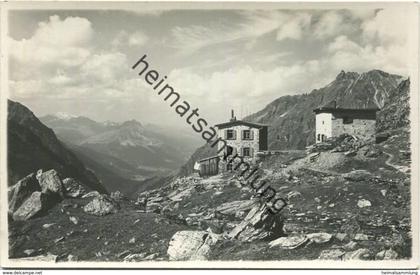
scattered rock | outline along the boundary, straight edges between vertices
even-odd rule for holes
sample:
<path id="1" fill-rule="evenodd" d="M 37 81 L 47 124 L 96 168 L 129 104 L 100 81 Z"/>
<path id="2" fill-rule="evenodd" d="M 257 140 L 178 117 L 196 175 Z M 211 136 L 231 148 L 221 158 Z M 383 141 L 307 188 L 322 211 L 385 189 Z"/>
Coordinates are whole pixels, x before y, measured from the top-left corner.
<path id="1" fill-rule="evenodd" d="M 91 191 L 82 196 L 82 198 L 86 198 L 99 196 L 101 194 L 97 191 Z"/>
<path id="2" fill-rule="evenodd" d="M 68 197 L 77 198 L 81 197 L 87 193 L 86 189 L 76 180 L 72 178 L 67 178 L 63 180 L 63 184 L 65 189 L 65 195 Z"/>
<path id="3" fill-rule="evenodd" d="M 145 259 L 142 260 L 148 261 L 156 259 L 158 256 L 158 254 L 156 253 L 152 254 L 151 254 L 143 258 Z"/>
<path id="4" fill-rule="evenodd" d="M 79 223 L 79 219 L 78 218 L 74 216 L 70 216 L 69 219 L 73 224 L 77 225 Z"/>
<path id="5" fill-rule="evenodd" d="M 328 233 L 320 232 L 321 233 L 316 233 L 308 234 L 306 235 L 309 240 L 318 244 L 326 243 L 330 241 L 332 237 L 332 235 Z"/>
<path id="6" fill-rule="evenodd" d="M 318 259 L 323 260 L 341 260 L 343 256 L 346 253 L 342 250 L 338 249 L 328 249 L 330 250 L 325 250 L 321 251 L 320 255 L 318 258 Z"/>
<path id="7" fill-rule="evenodd" d="M 64 240 L 64 237 L 60 237 L 56 239 L 55 238 L 54 243 L 56 243 L 60 242 Z"/>
<path id="8" fill-rule="evenodd" d="M 49 224 L 45 224 L 42 226 L 45 230 L 46 229 L 54 225 L 55 225 L 55 223 L 51 223 Z"/>
<path id="9" fill-rule="evenodd" d="M 23 251 L 24 254 L 28 256 L 34 255 L 33 254 L 37 251 L 34 249 L 27 249 Z"/>
<path id="10" fill-rule="evenodd" d="M 130 262 L 143 260 L 146 255 L 146 253 L 136 253 L 134 254 L 130 254 L 124 257 L 124 261 L 126 261 Z"/>
<path id="11" fill-rule="evenodd" d="M 292 191 L 288 193 L 287 196 L 288 200 L 290 200 L 296 198 L 303 196 L 302 195 L 300 192 L 296 191 Z"/>
<path id="12" fill-rule="evenodd" d="M 227 236 L 232 239 L 238 239 L 242 241 L 248 241 L 270 239 L 274 239 L 284 235 L 283 228 L 283 220 L 278 213 L 273 214 L 268 208 L 265 204 L 254 206 L 248 213 L 244 220 L 231 231 Z M 281 209 L 279 206 L 277 209 Z M 283 203 L 283 208 L 285 205 Z"/>
<path id="13" fill-rule="evenodd" d="M 50 254 L 46 254 L 48 255 L 42 255 L 31 257 L 20 258 L 21 260 L 25 261 L 29 261 L 46 262 L 56 262 L 58 256 L 56 255 Z"/>
<path id="14" fill-rule="evenodd" d="M 362 200 L 358 200 L 357 206 L 360 208 L 370 207 L 371 206 L 371 202 L 370 201 L 365 199 L 360 199 Z"/>
<path id="15" fill-rule="evenodd" d="M 131 253 L 130 252 L 129 250 L 126 250 L 118 254 L 117 255 L 118 258 L 124 258 Z"/>
<path id="16" fill-rule="evenodd" d="M 136 242 L 136 238 L 134 237 L 132 237 L 129 241 L 130 244 L 134 244 Z"/>
<path id="17" fill-rule="evenodd" d="M 398 253 L 392 249 L 387 249 L 389 250 L 383 250 L 376 254 L 375 259 L 378 260 L 394 260 L 398 258 Z"/>
<path id="18" fill-rule="evenodd" d="M 167 252 L 170 260 L 206 260 L 210 252 L 212 246 L 216 243 L 218 239 L 215 234 L 211 234 L 205 231 L 179 231 L 171 238 Z"/>
<path id="19" fill-rule="evenodd" d="M 101 194 L 95 197 L 94 197 L 92 201 L 85 205 L 83 209 L 86 213 L 98 216 L 102 216 L 110 214 L 115 213 L 119 210 L 119 205 L 113 200 L 106 195 Z"/>
<path id="20" fill-rule="evenodd" d="M 234 215 L 239 211 L 248 211 L 256 204 L 256 200 L 243 200 L 241 201 L 234 201 L 222 204 L 216 208 L 216 211 L 226 215 Z"/>
<path id="21" fill-rule="evenodd" d="M 40 185 L 43 194 L 44 193 L 51 193 L 56 194 L 63 198 L 64 194 L 64 189 L 63 184 L 56 170 L 51 169 L 51 170 L 44 172 L 41 171 L 43 170 L 38 170 L 36 177 Z"/>
<path id="22" fill-rule="evenodd" d="M 8 200 L 9 214 L 13 214 L 31 194 L 36 191 L 41 191 L 41 188 L 38 182 L 34 173 L 32 173 L 20 180 L 14 185 L 8 188 L 8 194 L 9 202 Z"/>
<path id="23" fill-rule="evenodd" d="M 38 215 L 44 210 L 44 206 L 46 202 L 46 195 L 38 191 L 34 192 L 33 192 L 29 198 L 25 200 L 25 201 L 13 214 L 13 220 L 18 221 L 24 221 L 29 219 Z"/>
<path id="24" fill-rule="evenodd" d="M 354 240 L 361 241 L 367 241 L 369 239 L 368 235 L 363 234 L 359 233 L 355 235 Z"/>
<path id="25" fill-rule="evenodd" d="M 271 247 L 278 247 L 284 249 L 295 249 L 302 246 L 307 243 L 309 239 L 306 236 L 302 235 L 295 235 L 297 236 L 281 237 L 279 238 L 270 242 L 269 245 Z"/>
<path id="26" fill-rule="evenodd" d="M 345 253 L 343 260 L 365 260 L 369 259 L 370 255 L 369 249 L 361 248 L 360 249 L 353 251 Z"/>
<path id="27" fill-rule="evenodd" d="M 380 191 L 382 195 L 383 196 L 385 197 L 387 193 L 387 190 L 383 189 Z"/>
<path id="28" fill-rule="evenodd" d="M 351 241 L 350 242 L 344 245 L 343 248 L 346 250 L 354 250 L 357 246 L 358 245 L 357 242 Z"/>
<path id="29" fill-rule="evenodd" d="M 344 178 L 351 181 L 362 181 L 372 177 L 372 174 L 369 172 L 365 170 L 355 170 L 348 173 L 343 174 L 343 178 Z"/>
<path id="30" fill-rule="evenodd" d="M 110 195 L 111 199 L 115 200 L 115 201 L 119 202 L 125 199 L 125 197 L 121 192 L 117 190 L 117 191 L 111 193 Z"/>
<path id="31" fill-rule="evenodd" d="M 349 236 L 345 233 L 338 233 L 335 235 L 335 239 L 336 237 L 339 241 L 343 241 Z"/>

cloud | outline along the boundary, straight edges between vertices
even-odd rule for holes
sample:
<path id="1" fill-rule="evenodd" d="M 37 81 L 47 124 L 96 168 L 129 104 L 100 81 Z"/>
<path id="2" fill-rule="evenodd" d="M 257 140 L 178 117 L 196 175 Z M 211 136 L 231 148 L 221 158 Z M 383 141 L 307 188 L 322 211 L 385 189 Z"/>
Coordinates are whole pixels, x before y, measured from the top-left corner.
<path id="1" fill-rule="evenodd" d="M 284 25 L 280 26 L 279 30 L 278 30 L 276 38 L 278 40 L 289 39 L 298 40 L 302 39 L 305 30 L 307 30 L 310 25 L 311 21 L 311 15 L 310 15 L 306 13 L 300 13 L 290 17 Z"/>
<path id="2" fill-rule="evenodd" d="M 15 40 L 11 38 L 9 40 L 9 49 L 10 57 L 18 62 L 40 66 L 47 64 L 57 64 L 63 66 L 77 66 L 84 62 L 90 54 L 89 43 L 93 35 L 93 30 L 91 24 L 87 19 L 78 17 L 68 17 L 61 21 L 60 16 L 55 15 L 49 17 L 48 22 L 40 22 L 33 36 L 28 39 Z"/>
<path id="3" fill-rule="evenodd" d="M 377 12 L 376 16 L 369 20 L 364 22 L 361 26 L 363 33 L 364 37 L 370 40 L 379 39 L 381 43 L 390 44 L 388 43 L 405 44 L 407 40 L 408 30 L 409 22 L 410 18 L 405 10 L 401 9 L 384 9 Z"/>
<path id="4" fill-rule="evenodd" d="M 345 14 L 341 11 L 329 11 L 323 13 L 320 17 L 318 21 L 313 28 L 313 34 L 315 38 L 320 39 L 324 39 L 336 36 L 337 35 L 341 35 L 348 31 L 352 28 L 350 21 L 345 22 Z"/>
<path id="5" fill-rule="evenodd" d="M 241 11 L 237 13 L 241 18 L 240 22 L 232 23 L 221 21 L 216 21 L 209 25 L 176 26 L 171 29 L 171 39 L 170 44 L 175 48 L 179 50 L 183 53 L 190 53 L 206 47 L 223 43 L 227 43 L 244 39 L 250 39 L 252 40 L 271 32 L 277 29 L 286 22 L 289 17 L 286 13 L 278 11 L 260 11 Z M 248 47 L 252 46 L 255 41 L 251 41 L 251 44 L 247 42 L 246 46 Z"/>
<path id="6" fill-rule="evenodd" d="M 120 31 L 113 40 L 112 39 L 111 45 L 118 48 L 118 47 L 131 46 L 140 46 L 144 45 L 148 42 L 150 41 L 149 37 L 141 31 L 137 31 L 131 34 L 130 34 L 125 31 Z"/>
<path id="7" fill-rule="evenodd" d="M 365 71 L 375 69 L 380 69 L 392 73 L 407 75 L 408 71 L 407 64 L 409 63 L 408 52 L 405 46 L 397 44 L 387 46 L 383 45 L 375 46 L 371 44 L 361 45 L 351 40 L 346 36 L 339 36 L 334 41 L 329 44 L 328 49 L 331 55 L 325 59 L 329 61 L 330 66 L 334 68 L 340 68 L 344 70 L 359 71 Z"/>

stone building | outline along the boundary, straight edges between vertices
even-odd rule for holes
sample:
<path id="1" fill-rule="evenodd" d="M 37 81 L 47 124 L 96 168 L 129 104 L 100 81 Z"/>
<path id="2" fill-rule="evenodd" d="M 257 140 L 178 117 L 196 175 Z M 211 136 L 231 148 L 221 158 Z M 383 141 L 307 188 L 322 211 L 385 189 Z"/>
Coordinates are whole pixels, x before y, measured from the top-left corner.
<path id="1" fill-rule="evenodd" d="M 355 109 L 357 108 L 349 108 L 337 107 L 335 101 L 331 101 L 330 103 L 314 110 L 316 118 L 316 143 L 322 142 L 331 137 L 337 137 L 344 133 L 355 136 L 362 139 L 367 139 L 375 135 L 376 123 L 376 113 L 379 109 L 376 107 Z"/>
<path id="2" fill-rule="evenodd" d="M 226 146 L 222 143 L 218 143 L 218 148 L 219 156 L 221 157 L 225 155 L 238 155 L 248 162 L 255 160 L 258 152 L 265 151 L 268 149 L 268 126 L 266 125 L 248 122 L 247 121 L 237 120 L 232 110 L 232 116 L 229 122 L 227 122 L 215 125 L 219 137 L 226 141 Z M 231 167 L 224 167 L 229 171 Z M 223 166 L 223 162 L 219 163 Z"/>
<path id="3" fill-rule="evenodd" d="M 233 164 L 224 161 L 224 157 L 228 155 L 233 156 L 231 157 L 237 156 L 243 159 L 244 162 L 253 163 L 256 159 L 258 152 L 262 152 L 268 150 L 268 126 L 266 125 L 237 120 L 232 110 L 232 116 L 229 122 L 227 122 L 215 125 L 217 132 L 217 138 L 221 138 L 224 142 L 218 142 L 217 147 L 218 155 L 199 160 L 195 169 L 199 174 L 201 176 L 208 176 L 216 174 L 221 171 L 232 170 Z M 235 158 L 235 162 L 239 160 L 239 158 Z"/>

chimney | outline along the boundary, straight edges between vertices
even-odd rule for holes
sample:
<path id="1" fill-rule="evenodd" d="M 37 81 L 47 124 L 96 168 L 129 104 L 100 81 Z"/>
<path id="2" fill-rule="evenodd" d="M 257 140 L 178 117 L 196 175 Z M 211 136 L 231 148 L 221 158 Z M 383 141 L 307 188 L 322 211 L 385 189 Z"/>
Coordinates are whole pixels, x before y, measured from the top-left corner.
<path id="1" fill-rule="evenodd" d="M 234 115 L 234 111 L 232 108 L 231 113 L 231 117 L 230 121 L 236 121 L 236 117 Z"/>

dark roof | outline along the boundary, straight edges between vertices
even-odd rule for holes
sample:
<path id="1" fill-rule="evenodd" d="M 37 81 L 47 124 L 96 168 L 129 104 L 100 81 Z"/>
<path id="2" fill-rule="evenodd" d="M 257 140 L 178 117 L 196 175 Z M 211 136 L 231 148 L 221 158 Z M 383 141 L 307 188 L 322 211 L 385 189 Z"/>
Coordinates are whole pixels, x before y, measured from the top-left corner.
<path id="1" fill-rule="evenodd" d="M 214 126 L 220 129 L 227 128 L 239 125 L 243 125 L 251 127 L 256 128 L 268 127 L 268 125 L 255 123 L 239 120 L 233 120 L 235 121 L 231 121 L 224 123 L 217 124 Z"/>
<path id="2" fill-rule="evenodd" d="M 375 112 L 381 110 L 376 106 L 374 106 L 370 105 L 369 107 L 365 108 L 352 108 L 354 107 L 349 108 L 345 107 L 341 107 L 337 106 L 336 102 L 337 101 L 333 100 L 324 105 L 315 109 L 314 110 L 315 113 L 326 112 L 346 111 L 347 112 Z"/>

